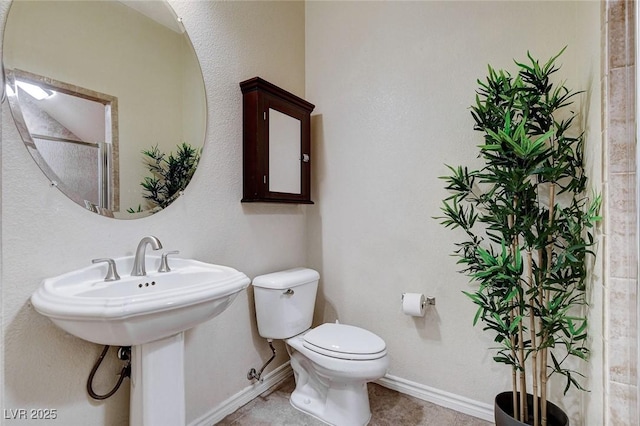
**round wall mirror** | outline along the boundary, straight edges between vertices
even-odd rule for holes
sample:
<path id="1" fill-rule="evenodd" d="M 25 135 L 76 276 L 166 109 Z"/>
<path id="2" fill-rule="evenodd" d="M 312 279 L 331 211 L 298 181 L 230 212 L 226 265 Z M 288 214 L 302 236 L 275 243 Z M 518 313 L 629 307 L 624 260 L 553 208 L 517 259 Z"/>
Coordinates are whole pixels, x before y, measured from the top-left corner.
<path id="1" fill-rule="evenodd" d="M 203 77 L 196 54 L 181 21 L 166 1 L 52 1 L 14 0 L 9 11 L 4 34 L 3 59 L 7 96 L 13 117 L 25 145 L 50 182 L 78 205 L 102 215 L 122 219 L 132 219 L 147 216 L 165 208 L 182 193 L 195 171 L 204 143 L 207 109 Z"/>

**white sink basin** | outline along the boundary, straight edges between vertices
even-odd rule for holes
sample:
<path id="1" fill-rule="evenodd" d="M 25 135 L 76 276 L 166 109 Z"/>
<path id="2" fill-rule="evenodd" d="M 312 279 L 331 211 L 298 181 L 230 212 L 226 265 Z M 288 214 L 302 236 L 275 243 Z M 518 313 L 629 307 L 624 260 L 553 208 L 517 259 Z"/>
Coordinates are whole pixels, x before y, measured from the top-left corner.
<path id="1" fill-rule="evenodd" d="M 169 258 L 171 272 L 156 272 L 160 264 L 160 256 L 146 256 L 147 276 L 129 276 L 133 263 L 133 256 L 115 259 L 117 268 L 122 278 L 116 281 L 104 282 L 108 265 L 101 263 L 45 280 L 30 299 L 36 311 L 48 317 L 58 326 L 69 333 L 88 341 L 105 345 L 128 346 L 140 345 L 177 334 L 212 318 L 224 311 L 232 302 L 238 293 L 246 288 L 250 281 L 246 275 L 232 268 L 187 259 Z"/>

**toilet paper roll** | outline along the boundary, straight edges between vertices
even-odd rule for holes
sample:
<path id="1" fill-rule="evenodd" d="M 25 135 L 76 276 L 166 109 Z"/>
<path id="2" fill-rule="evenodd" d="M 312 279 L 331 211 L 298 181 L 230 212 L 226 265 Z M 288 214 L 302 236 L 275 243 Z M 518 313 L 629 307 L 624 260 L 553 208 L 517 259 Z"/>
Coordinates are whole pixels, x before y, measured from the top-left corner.
<path id="1" fill-rule="evenodd" d="M 404 293 L 402 302 L 403 312 L 406 315 L 423 317 L 425 315 L 426 305 L 426 300 L 424 294 L 412 293 Z"/>

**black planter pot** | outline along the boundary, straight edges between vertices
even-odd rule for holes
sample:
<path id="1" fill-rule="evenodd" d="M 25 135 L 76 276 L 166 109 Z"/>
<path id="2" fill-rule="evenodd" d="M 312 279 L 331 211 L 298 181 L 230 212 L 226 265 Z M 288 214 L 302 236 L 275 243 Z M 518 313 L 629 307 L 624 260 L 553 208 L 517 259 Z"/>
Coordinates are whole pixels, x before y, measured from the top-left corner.
<path id="1" fill-rule="evenodd" d="M 518 426 L 531 425 L 533 422 L 533 413 L 529 413 L 529 417 L 528 422 L 524 423 L 518 420 L 513 418 L 513 406 L 512 391 L 499 393 L 495 398 L 494 411 L 495 409 L 495 420 L 496 426 Z M 569 426 L 569 420 L 564 411 L 554 404 L 547 401 L 547 426 Z M 533 411 L 533 396 L 527 393 L 527 401 L 530 411 Z"/>

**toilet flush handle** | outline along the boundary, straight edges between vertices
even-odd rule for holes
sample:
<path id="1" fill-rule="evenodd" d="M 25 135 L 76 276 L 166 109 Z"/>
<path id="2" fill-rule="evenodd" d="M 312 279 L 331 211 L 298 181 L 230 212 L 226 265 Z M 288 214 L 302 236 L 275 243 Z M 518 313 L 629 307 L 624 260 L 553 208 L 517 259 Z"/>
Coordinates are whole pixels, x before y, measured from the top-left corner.
<path id="1" fill-rule="evenodd" d="M 292 295 L 294 294 L 294 290 L 293 290 L 290 288 L 283 292 L 284 295 Z"/>

